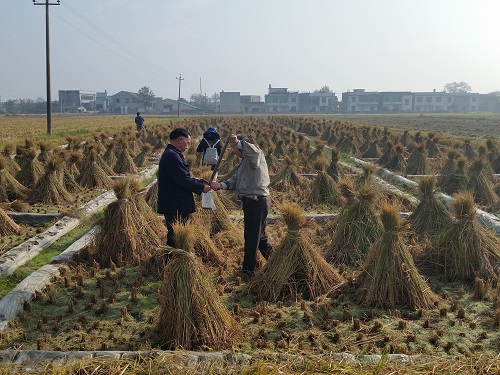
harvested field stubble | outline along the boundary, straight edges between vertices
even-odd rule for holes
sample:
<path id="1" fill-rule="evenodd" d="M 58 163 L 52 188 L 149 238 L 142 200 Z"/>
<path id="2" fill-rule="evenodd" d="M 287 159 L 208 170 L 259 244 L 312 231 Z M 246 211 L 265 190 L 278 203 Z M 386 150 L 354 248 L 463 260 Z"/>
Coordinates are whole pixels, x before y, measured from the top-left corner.
<path id="1" fill-rule="evenodd" d="M 393 277 L 393 269 L 380 269 L 398 285 L 382 285 L 387 290 L 396 287 L 435 293 L 432 297 L 407 299 L 394 293 L 379 297 L 391 306 L 371 304 L 359 289 L 359 271 L 376 272 L 365 261 L 365 249 L 353 264 L 339 266 L 339 271 L 349 287 L 337 294 L 327 294 L 329 288 L 319 288 L 317 275 L 309 283 L 314 288 L 298 288 L 300 279 L 292 274 L 282 293 L 276 290 L 279 285 L 274 280 L 257 278 L 272 265 L 260 258 L 258 275 L 249 280 L 233 272 L 240 266 L 243 253 L 241 246 L 242 219 L 229 222 L 229 214 L 239 216 L 237 197 L 233 196 L 217 202 L 217 206 L 232 203 L 218 224 L 213 212 L 203 215 L 219 225 L 211 231 L 198 229 L 193 251 L 205 261 L 202 273 L 212 281 L 207 286 L 217 297 L 244 333 L 243 338 L 227 346 L 231 350 L 271 357 L 274 353 L 301 354 L 320 359 L 316 362 L 282 363 L 286 371 L 328 371 L 334 364 L 322 365 L 325 353 L 348 351 L 355 354 L 388 353 L 492 357 L 498 353 L 500 336 L 498 329 L 498 275 L 454 283 L 449 282 L 436 270 L 440 264 L 420 270 L 412 262 L 412 255 L 419 251 L 421 243 L 407 232 L 405 222 L 384 230 L 385 253 L 378 247 L 385 260 L 396 256 L 400 262 L 388 262 L 403 273 Z M 157 272 L 149 272 L 141 262 L 150 256 L 149 250 L 139 254 L 141 265 L 125 261 L 125 253 L 104 255 L 100 266 L 93 263 L 72 264 L 69 271 L 55 278 L 53 288 L 48 289 L 22 311 L 7 333 L 0 336 L 0 347 L 59 350 L 129 350 L 158 348 L 167 343 L 153 334 L 158 324 L 158 293 L 163 283 Z M 330 150 L 320 142 L 360 155 L 369 135 L 371 143 L 379 146 L 404 144 L 406 149 L 414 141 L 431 146 L 452 148 L 455 142 L 457 154 L 463 152 L 465 143 L 449 135 L 427 136 L 427 129 L 415 135 L 412 127 L 406 134 L 395 126 L 390 128 L 357 126 L 334 117 L 310 118 L 280 116 L 276 117 L 218 117 L 210 119 L 191 118 L 179 120 L 198 138 L 208 123 L 215 121 L 223 138 L 231 128 L 250 134 L 268 155 L 271 151 L 281 159 L 273 160 L 274 175 L 271 196 L 275 203 L 296 202 L 310 213 L 348 211 L 353 203 L 346 197 L 333 207 L 308 205 L 308 196 L 312 181 L 298 175 L 298 171 L 311 175 L 326 167 Z M 145 162 L 145 155 L 138 155 L 148 142 L 152 145 L 152 153 L 160 154 L 168 139 L 168 131 L 177 125 L 163 118 L 163 125 L 151 126 L 144 132 L 131 137 L 128 129 L 84 139 L 92 145 L 84 146 L 80 138 L 68 139 L 69 150 L 101 164 L 111 138 L 126 137 L 130 155 L 139 163 Z M 316 253 L 299 261 L 302 277 L 310 266 L 316 267 L 332 236 L 322 223 L 285 226 L 281 221 L 268 226 L 269 234 L 277 253 L 281 243 L 285 242 L 288 252 L 283 251 L 281 262 L 298 253 L 297 246 L 306 252 L 315 247 Z M 343 177 L 374 189 L 372 171 L 367 168 L 363 179 L 358 172 L 339 171 L 337 163 L 344 156 L 334 152 L 331 156 L 331 177 Z M 203 177 L 194 149 L 190 148 L 186 154 L 195 177 Z M 416 272 L 424 274 L 428 284 L 417 283 L 408 288 L 406 283 L 419 277 Z M 228 157 L 225 173 L 229 175 L 235 171 L 237 161 Z M 247 293 L 260 283 L 260 287 L 274 287 L 271 293 Z M 446 155 L 435 154 L 434 166 L 444 166 Z M 73 164 L 82 174 L 89 173 L 77 157 Z M 497 365 L 489 361 L 490 368 L 481 367 L 486 362 L 476 361 L 485 374 Z M 199 341 L 191 345 L 208 351 L 213 348 Z M 286 274 L 288 263 L 277 264 L 278 273 Z M 471 138 L 470 147 L 475 151 L 479 140 Z M 372 192 L 360 199 L 371 203 Z M 146 203 L 134 201 L 135 211 Z M 465 162 L 461 169 L 465 178 L 468 171 Z M 116 236 L 110 243 L 122 241 L 124 236 Z M 408 245 L 408 252 L 401 251 L 401 243 Z M 130 159 L 123 153 L 122 158 L 130 166 Z M 453 368 L 434 364 L 439 370 Z M 253 371 L 273 369 L 267 365 Z M 453 155 L 455 173 L 459 164 Z M 441 118 L 424 115 L 425 120 Z M 343 280 L 339 276 L 330 287 Z M 372 373 L 376 367 L 363 367 Z M 140 236 L 135 229 L 134 242 Z M 405 149 L 399 156 L 409 156 Z M 398 116 L 409 121 L 414 117 Z M 414 365 L 419 371 L 427 367 Z M 88 180 L 80 175 L 79 181 Z M 386 196 L 383 189 L 375 188 Z M 213 233 L 225 229 L 226 233 Z M 118 215 L 110 215 L 115 221 Z M 28 143 L 26 149 L 35 145 Z"/>

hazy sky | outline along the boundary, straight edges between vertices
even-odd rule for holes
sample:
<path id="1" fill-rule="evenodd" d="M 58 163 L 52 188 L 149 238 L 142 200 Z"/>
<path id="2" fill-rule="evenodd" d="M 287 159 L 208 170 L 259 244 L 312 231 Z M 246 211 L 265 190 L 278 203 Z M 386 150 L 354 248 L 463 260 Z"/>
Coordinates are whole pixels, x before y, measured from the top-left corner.
<path id="1" fill-rule="evenodd" d="M 61 6 L 50 6 L 50 32 L 52 97 L 56 100 L 59 89 L 107 90 L 110 95 L 122 90 L 135 92 L 146 85 L 158 96 L 176 99 L 178 95 L 178 76 L 182 74 L 181 96 L 188 99 L 192 93 L 200 93 L 200 77 L 202 93 L 210 96 L 223 90 L 263 96 L 268 90 L 268 85 L 303 92 L 313 91 L 325 85 L 338 94 L 358 87 L 373 91 L 423 91 L 442 90 L 447 82 L 466 81 L 474 92 L 486 93 L 500 89 L 500 0 L 158 0 L 61 0 Z M 46 97 L 45 64 L 45 6 L 33 5 L 32 0 L 0 0 L 0 94 L 2 101 L 9 99 Z"/>

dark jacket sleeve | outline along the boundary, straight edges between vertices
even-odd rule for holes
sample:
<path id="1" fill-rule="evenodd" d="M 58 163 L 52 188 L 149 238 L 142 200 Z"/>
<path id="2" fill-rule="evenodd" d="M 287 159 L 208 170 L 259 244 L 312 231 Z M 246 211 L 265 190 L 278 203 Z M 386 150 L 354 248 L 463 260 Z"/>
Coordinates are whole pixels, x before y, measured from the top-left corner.
<path id="1" fill-rule="evenodd" d="M 186 161 L 175 153 L 167 154 L 165 166 L 167 172 L 171 177 L 175 183 L 190 191 L 195 193 L 199 195 L 202 193 L 204 185 L 198 179 L 192 178 L 188 169 L 188 165 Z"/>

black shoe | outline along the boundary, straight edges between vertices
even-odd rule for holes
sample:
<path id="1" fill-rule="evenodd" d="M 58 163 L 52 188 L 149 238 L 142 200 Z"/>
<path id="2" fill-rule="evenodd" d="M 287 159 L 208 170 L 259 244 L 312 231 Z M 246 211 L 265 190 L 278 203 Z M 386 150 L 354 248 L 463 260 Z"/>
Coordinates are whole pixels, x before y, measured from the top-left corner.
<path id="1" fill-rule="evenodd" d="M 237 275 L 242 277 L 243 278 L 250 278 L 254 276 L 255 275 L 255 271 L 251 270 L 244 270 L 243 268 L 239 268 L 237 271 Z"/>

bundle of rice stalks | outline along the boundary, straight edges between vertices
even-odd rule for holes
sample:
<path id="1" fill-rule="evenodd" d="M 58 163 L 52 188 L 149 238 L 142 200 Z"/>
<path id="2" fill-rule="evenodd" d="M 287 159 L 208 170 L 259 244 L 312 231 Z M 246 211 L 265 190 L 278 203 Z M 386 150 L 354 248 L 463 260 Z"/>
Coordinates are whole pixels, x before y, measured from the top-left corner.
<path id="1" fill-rule="evenodd" d="M 435 176 L 428 176 L 419 180 L 419 186 L 421 194 L 419 203 L 412 213 L 409 218 L 409 222 L 412 230 L 420 236 L 428 235 L 432 235 L 442 230 L 453 219 L 451 214 L 448 210 L 443 202 L 435 197 Z"/>
<path id="2" fill-rule="evenodd" d="M 176 349 L 181 348 L 185 350 L 198 349 L 203 346 L 218 350 L 223 349 L 228 349 L 242 338 L 242 332 L 240 327 L 220 300 L 210 279 L 209 272 L 192 252 L 195 228 L 188 223 L 186 229 L 182 229 L 180 224 L 174 225 L 175 241 L 178 246 L 188 250 L 172 250 L 165 268 L 164 277 L 158 296 L 160 305 L 159 320 L 156 328 L 160 345 L 166 349 Z"/>
<path id="3" fill-rule="evenodd" d="M 146 202 L 151 209 L 155 212 L 157 212 L 158 191 L 158 180 L 154 180 L 156 181 L 150 187 L 147 191 L 144 198 L 145 198 Z"/>
<path id="4" fill-rule="evenodd" d="M 280 208 L 285 222 L 288 228 L 287 233 L 281 242 L 274 251 L 264 266 L 258 270 L 256 275 L 246 287 L 260 299 L 269 301 L 285 297 L 294 297 L 300 292 L 305 299 L 313 299 L 330 291 L 333 287 L 341 282 L 342 278 L 335 270 L 321 255 L 304 227 L 305 221 L 305 216 L 302 210 L 297 204 L 284 204 Z"/>
<path id="5" fill-rule="evenodd" d="M 148 204 L 145 199 L 145 196 L 143 192 L 139 192 L 140 188 L 140 182 L 136 179 L 130 178 L 129 180 L 133 203 L 136 205 L 137 210 L 142 216 L 144 219 L 143 224 L 147 231 L 153 231 L 161 240 L 166 234 L 166 228 L 164 224 L 162 219 L 157 215 L 156 210 L 153 210 Z"/>
<path id="6" fill-rule="evenodd" d="M 488 160 L 481 158 L 476 158 L 469 169 L 469 178 L 467 186 L 467 190 L 473 194 L 475 202 L 479 204 L 487 206 L 496 204 L 500 200 L 494 190 L 493 185 L 487 177 L 486 175 L 485 168 Z"/>
<path id="7" fill-rule="evenodd" d="M 234 229 L 234 225 L 233 221 L 230 216 L 228 211 L 216 192 L 212 191 L 212 195 L 214 199 L 215 206 L 216 208 L 214 210 L 210 209 L 202 209 L 197 211 L 196 215 L 200 217 L 200 221 L 207 228 L 209 232 L 212 236 L 221 231 L 230 231 Z"/>
<path id="8" fill-rule="evenodd" d="M 453 173 L 443 180 L 440 187 L 444 193 L 451 195 L 459 191 L 463 191 L 467 188 L 468 182 L 468 177 L 466 171 L 466 167 L 467 159 L 464 157 L 460 157 L 457 161 L 457 168 Z"/>
<path id="9" fill-rule="evenodd" d="M 449 149 L 447 155 L 447 159 L 445 163 L 441 169 L 439 173 L 439 177 L 437 179 L 437 186 L 439 187 L 452 176 L 455 172 L 457 168 L 456 163 L 456 159 L 458 158 L 459 154 L 456 150 L 452 149 Z"/>
<path id="10" fill-rule="evenodd" d="M 193 249 L 194 253 L 205 263 L 210 264 L 215 266 L 224 265 L 225 261 L 223 254 L 219 250 L 215 244 L 211 236 L 210 230 L 203 221 L 202 215 L 194 214 L 192 221 L 197 229 L 195 235 Z M 226 232 L 226 235 L 230 232 Z"/>
<path id="11" fill-rule="evenodd" d="M 374 164 L 368 163 L 363 163 L 361 167 L 363 172 L 363 174 L 356 179 L 355 184 L 358 188 L 364 185 L 372 185 L 374 184 L 374 180 L 373 175 L 377 168 Z"/>
<path id="12" fill-rule="evenodd" d="M 424 175 L 428 174 L 428 168 L 429 170 L 427 159 L 425 153 L 425 148 L 424 144 L 414 144 L 413 149 L 407 161 L 406 174 L 411 175 Z"/>
<path id="13" fill-rule="evenodd" d="M 110 189 L 112 185 L 112 181 L 108 174 L 101 168 L 97 161 L 97 154 L 94 149 L 85 159 L 79 175 L 77 181 L 82 187 L 89 188 L 93 188 Z"/>
<path id="14" fill-rule="evenodd" d="M 334 179 L 328 174 L 324 171 L 319 171 L 317 175 L 312 184 L 311 191 L 308 202 L 311 206 L 317 205 L 324 204 L 332 206 L 338 203 L 340 196 L 340 192 L 336 183 Z"/>
<path id="15" fill-rule="evenodd" d="M 1 153 L 1 156 L 3 156 L 5 160 L 4 168 L 13 176 L 15 176 L 20 170 L 21 169 L 17 162 L 12 158 L 13 153 L 15 152 L 15 148 L 13 144 L 6 144 L 3 149 Z"/>
<path id="16" fill-rule="evenodd" d="M 391 141 L 387 141 L 385 150 L 381 157 L 377 160 L 377 164 L 384 166 L 395 156 L 395 152 L 393 148 L 394 146 L 392 142 Z"/>
<path id="17" fill-rule="evenodd" d="M 439 264 L 443 267 L 445 278 L 452 280 L 473 280 L 477 276 L 486 279 L 493 279 L 498 277 L 498 265 L 500 261 L 500 241 L 478 223 L 476 219 L 477 214 L 474 204 L 473 196 L 468 192 L 456 193 L 453 205 L 456 220 L 450 223 L 444 231 L 436 238 L 433 250 L 434 263 Z"/>
<path id="18" fill-rule="evenodd" d="M 0 206 L 0 235 L 3 236 L 7 236 L 20 233 L 20 229 L 19 225 L 14 222 Z"/>
<path id="19" fill-rule="evenodd" d="M 361 271 L 357 277 L 356 282 L 358 288 L 357 295 L 358 300 L 362 305 L 386 308 L 393 308 L 397 305 L 413 308 L 433 308 L 438 298 L 431 290 L 427 283 L 418 271 L 402 234 L 403 227 L 400 221 L 398 206 L 385 204 L 382 208 L 380 216 L 384 229 L 380 238 L 370 249 Z"/>
<path id="20" fill-rule="evenodd" d="M 477 159 L 477 154 L 474 150 L 473 148 L 470 140 L 465 140 L 464 143 L 464 156 L 469 160 L 474 160 L 476 157 Z"/>
<path id="21" fill-rule="evenodd" d="M 440 150 L 438 144 L 438 138 L 434 136 L 434 133 L 429 133 L 428 135 L 429 137 L 426 143 L 425 147 L 427 151 L 427 155 L 432 158 L 436 158 L 440 156 Z"/>
<path id="22" fill-rule="evenodd" d="M 44 173 L 44 168 L 42 164 L 37 159 L 37 151 L 33 148 L 31 148 L 25 152 L 26 161 L 22 165 L 21 169 L 15 177 L 22 184 L 28 188 L 34 187 L 33 186 Z"/>
<path id="23" fill-rule="evenodd" d="M 58 155 L 53 155 L 47 160 L 45 173 L 43 175 L 35 184 L 31 192 L 28 197 L 28 201 L 31 203 L 56 204 L 72 203 L 75 200 L 65 187 L 62 176 L 63 168 L 63 163 L 61 159 Z"/>
<path id="24" fill-rule="evenodd" d="M 114 169 L 117 162 L 116 147 L 116 142 L 114 141 L 107 146 L 107 149 L 103 156 L 103 158 L 106 162 L 109 167 L 113 169 Z"/>
<path id="25" fill-rule="evenodd" d="M 406 160 L 404 156 L 404 149 L 402 145 L 398 144 L 395 148 L 395 153 L 384 167 L 392 170 L 399 171 L 403 171 L 407 168 L 407 164 Z"/>
<path id="26" fill-rule="evenodd" d="M 83 158 L 83 153 L 80 151 L 73 151 L 69 153 L 68 162 L 68 170 L 76 180 L 80 174 L 80 172 L 77 165 L 80 163 Z"/>
<path id="27" fill-rule="evenodd" d="M 141 152 L 135 157 L 134 162 L 137 167 L 144 167 L 148 165 L 149 164 L 148 159 L 149 156 L 153 148 L 153 146 L 149 144 L 145 143 L 147 144 L 143 144 Z"/>
<path id="28" fill-rule="evenodd" d="M 291 189 L 294 189 L 302 183 L 303 179 L 297 173 L 294 166 L 293 161 L 290 157 L 286 157 L 285 160 L 286 166 L 279 172 L 271 177 L 270 186 L 274 189 L 280 191 L 287 191 Z"/>
<path id="29" fill-rule="evenodd" d="M 48 160 L 48 159 L 51 154 L 53 150 L 53 149 L 49 143 L 44 142 L 40 142 L 39 145 L 40 152 L 39 153 L 37 159 L 43 164 L 45 164 Z"/>
<path id="30" fill-rule="evenodd" d="M 377 158 L 377 159 L 381 157 L 381 152 L 379 148 L 378 143 L 374 141 L 370 141 L 367 148 L 366 149 L 362 154 L 362 157 L 365 158 Z"/>
<path id="31" fill-rule="evenodd" d="M 365 257 L 369 250 L 371 245 L 380 237 L 383 228 L 376 211 L 375 205 L 377 197 L 377 193 L 376 188 L 370 185 L 364 185 L 357 191 L 352 183 L 348 180 L 342 180 L 339 184 L 340 189 L 347 202 L 343 207 L 335 221 L 334 231 L 332 241 L 325 253 L 325 257 L 330 263 L 338 264 L 355 265 Z"/>
<path id="32" fill-rule="evenodd" d="M 138 172 L 138 170 L 131 155 L 128 144 L 129 143 L 123 142 L 122 143 L 119 148 L 117 159 L 116 163 L 114 167 L 114 171 L 118 174 L 134 174 Z"/>
<path id="33" fill-rule="evenodd" d="M 132 195 L 131 182 L 129 178 L 116 180 L 113 187 L 117 200 L 108 205 L 104 211 L 104 216 L 100 224 L 100 228 L 95 237 L 93 245 L 96 257 L 101 265 L 106 266 L 112 261 L 116 263 L 119 256 L 126 264 L 139 264 L 148 259 L 160 246 L 160 239 L 156 233 L 149 227 L 147 219 L 138 211 L 136 202 L 132 199 Z"/>
<path id="34" fill-rule="evenodd" d="M 332 177 L 335 182 L 338 182 L 340 175 L 338 162 L 340 161 L 340 156 L 341 158 L 340 152 L 336 147 L 332 147 L 331 150 L 331 162 L 329 166 L 327 167 L 326 171 L 328 175 Z"/>
<path id="35" fill-rule="evenodd" d="M 409 146 L 411 142 L 411 138 L 408 130 L 404 130 L 403 135 L 400 137 L 399 142 L 400 143 L 404 146 L 407 147 Z"/>
<path id="36" fill-rule="evenodd" d="M 26 188 L 13 177 L 8 171 L 5 166 L 5 158 L 0 158 L 0 202 L 6 202 L 13 201 L 17 199 L 25 199 L 28 189 Z"/>

